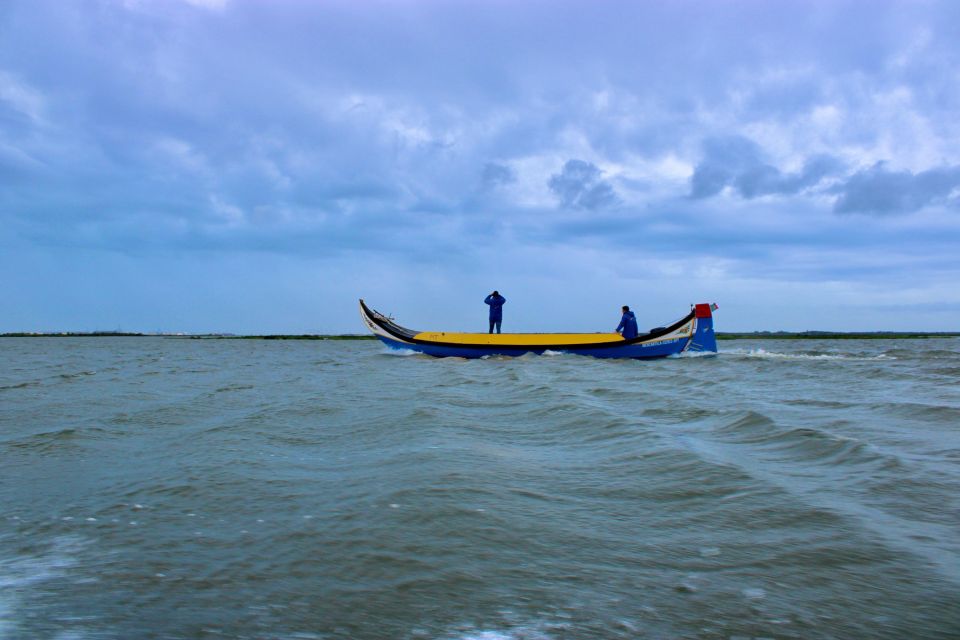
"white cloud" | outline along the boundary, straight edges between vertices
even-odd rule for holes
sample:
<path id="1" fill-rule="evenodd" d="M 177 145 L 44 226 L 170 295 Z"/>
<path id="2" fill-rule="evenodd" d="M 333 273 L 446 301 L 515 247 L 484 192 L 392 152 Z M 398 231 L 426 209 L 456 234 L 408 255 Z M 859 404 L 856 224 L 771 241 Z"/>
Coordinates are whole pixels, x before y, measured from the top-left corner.
<path id="1" fill-rule="evenodd" d="M 189 143 L 179 139 L 168 137 L 163 137 L 155 142 L 155 147 L 158 152 L 170 160 L 179 168 L 196 174 L 205 176 L 209 174 L 209 166 L 207 160 Z"/>
<path id="2" fill-rule="evenodd" d="M 238 226 L 247 219 L 242 209 L 225 201 L 219 196 L 214 194 L 209 196 L 211 207 L 214 213 L 227 224 L 234 226 Z"/>
<path id="3" fill-rule="evenodd" d="M 45 103 L 42 93 L 18 77 L 13 73 L 0 69 L 0 103 L 6 103 L 11 108 L 27 117 L 35 124 L 42 123 Z"/>
<path id="4" fill-rule="evenodd" d="M 121 0 L 122 5 L 128 10 L 143 11 L 151 11 L 164 8 L 164 5 L 169 5 L 175 2 L 197 8 L 210 11 L 223 11 L 231 4 L 232 0 Z"/>
<path id="5" fill-rule="evenodd" d="M 225 9 L 230 2 L 230 0 L 182 0 L 188 4 L 206 9 L 221 10 Z"/>

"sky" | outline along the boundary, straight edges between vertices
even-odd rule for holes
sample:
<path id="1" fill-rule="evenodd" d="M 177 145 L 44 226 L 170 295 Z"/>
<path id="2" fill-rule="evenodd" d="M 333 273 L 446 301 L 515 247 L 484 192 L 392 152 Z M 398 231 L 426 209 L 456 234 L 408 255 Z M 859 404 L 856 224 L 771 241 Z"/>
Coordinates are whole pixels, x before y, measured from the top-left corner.
<path id="1" fill-rule="evenodd" d="M 3 0 L 0 14 L 0 331 L 137 331 L 267 333 L 362 333 L 358 298 L 412 329 L 486 331 L 485 296 L 496 288 L 505 296 L 504 331 L 610 331 L 618 324 L 620 305 L 631 304 L 643 329 L 678 319 L 696 302 L 717 302 L 717 330 L 960 331 L 960 2 L 526 1 Z"/>

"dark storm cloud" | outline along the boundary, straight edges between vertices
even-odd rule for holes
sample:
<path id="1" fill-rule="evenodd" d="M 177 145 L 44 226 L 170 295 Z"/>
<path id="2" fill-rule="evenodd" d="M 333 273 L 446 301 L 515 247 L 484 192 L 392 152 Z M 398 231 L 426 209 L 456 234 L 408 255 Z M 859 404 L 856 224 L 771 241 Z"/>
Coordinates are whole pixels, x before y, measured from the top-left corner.
<path id="1" fill-rule="evenodd" d="M 571 159 L 563 166 L 561 173 L 552 175 L 548 182 L 548 187 L 559 198 L 560 204 L 563 208 L 594 210 L 616 206 L 621 200 L 610 184 L 602 179 L 603 172 L 593 164 L 581 160 Z"/>
<path id="2" fill-rule="evenodd" d="M 916 211 L 930 205 L 946 202 L 953 192 L 960 188 L 960 166 L 940 167 L 916 173 L 905 171 L 891 171 L 886 168 L 885 163 L 879 162 L 870 168 L 856 173 L 837 189 L 839 195 L 833 207 L 836 213 L 858 213 L 874 215 L 904 214 Z M 955 196 L 952 202 L 958 202 Z"/>

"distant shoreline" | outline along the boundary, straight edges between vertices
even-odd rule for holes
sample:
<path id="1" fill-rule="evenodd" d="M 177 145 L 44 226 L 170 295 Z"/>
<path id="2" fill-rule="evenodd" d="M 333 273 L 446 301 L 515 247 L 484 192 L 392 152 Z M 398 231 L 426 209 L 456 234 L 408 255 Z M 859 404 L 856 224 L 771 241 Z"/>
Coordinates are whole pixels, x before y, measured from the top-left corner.
<path id="1" fill-rule="evenodd" d="M 252 335 L 216 334 L 156 333 L 121 332 L 63 332 L 41 333 L 20 332 L 0 333 L 0 338 L 62 338 L 95 337 L 167 338 L 182 339 L 232 339 L 295 340 L 373 340 L 377 339 L 375 335 L 355 334 L 274 334 Z"/>
<path id="2" fill-rule="evenodd" d="M 377 340 L 376 336 L 363 334 L 273 334 L 251 335 L 216 334 L 174 334 L 123 332 L 68 332 L 46 333 L 13 332 L 0 334 L 0 338 L 66 338 L 89 337 L 130 337 L 196 339 L 263 340 Z M 921 339 L 960 338 L 960 332 L 830 332 L 824 331 L 780 332 L 760 331 L 758 332 L 716 332 L 717 340 L 771 340 L 775 339 L 802 340 L 889 339 Z"/>
<path id="3" fill-rule="evenodd" d="M 921 339 L 954 338 L 960 337 L 960 333 L 956 332 L 888 332 L 884 331 L 872 332 L 836 332 L 816 331 L 794 332 L 764 332 L 745 332 L 741 333 L 723 332 L 716 332 L 717 339 L 722 340 L 755 339 L 788 339 L 793 340 L 842 339 Z"/>

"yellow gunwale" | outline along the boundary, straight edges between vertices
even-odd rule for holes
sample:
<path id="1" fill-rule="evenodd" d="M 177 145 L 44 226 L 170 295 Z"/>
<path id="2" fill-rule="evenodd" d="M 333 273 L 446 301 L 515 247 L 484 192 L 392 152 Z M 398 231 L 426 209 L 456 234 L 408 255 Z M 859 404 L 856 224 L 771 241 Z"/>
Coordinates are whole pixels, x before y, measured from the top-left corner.
<path id="1" fill-rule="evenodd" d="M 613 333 L 575 334 L 571 333 L 556 334 L 550 333 L 512 333 L 494 334 L 426 331 L 415 334 L 414 339 L 432 342 L 478 345 L 482 346 L 487 345 L 493 346 L 510 345 L 535 346 L 579 346 L 625 342 L 621 334 Z"/>

